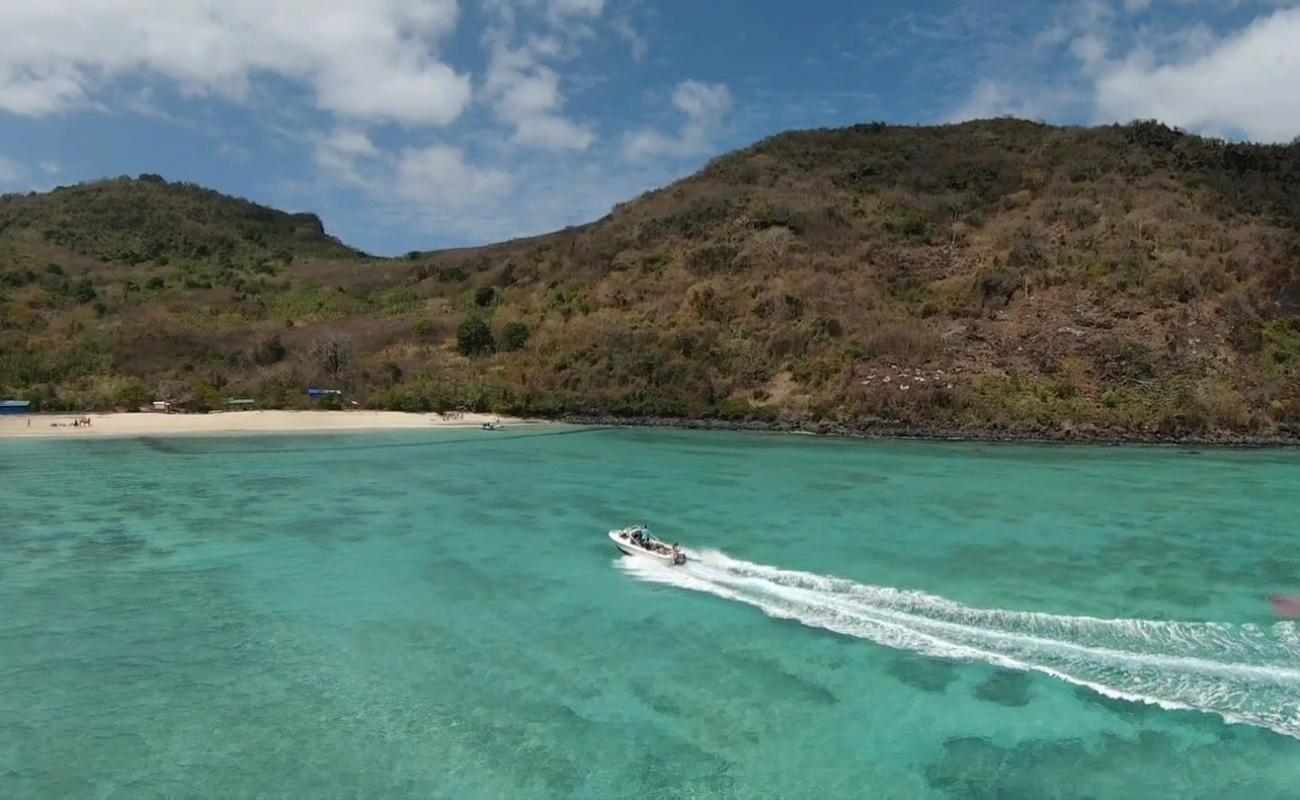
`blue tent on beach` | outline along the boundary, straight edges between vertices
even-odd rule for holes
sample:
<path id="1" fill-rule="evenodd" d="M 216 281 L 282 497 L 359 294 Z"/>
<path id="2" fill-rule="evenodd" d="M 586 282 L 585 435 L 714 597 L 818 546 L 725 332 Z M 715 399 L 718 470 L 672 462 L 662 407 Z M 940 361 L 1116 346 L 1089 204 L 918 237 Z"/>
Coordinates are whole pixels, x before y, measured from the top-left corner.
<path id="1" fill-rule="evenodd" d="M 26 400 L 0 400 L 0 415 L 16 415 L 25 414 L 30 411 L 30 401 Z"/>

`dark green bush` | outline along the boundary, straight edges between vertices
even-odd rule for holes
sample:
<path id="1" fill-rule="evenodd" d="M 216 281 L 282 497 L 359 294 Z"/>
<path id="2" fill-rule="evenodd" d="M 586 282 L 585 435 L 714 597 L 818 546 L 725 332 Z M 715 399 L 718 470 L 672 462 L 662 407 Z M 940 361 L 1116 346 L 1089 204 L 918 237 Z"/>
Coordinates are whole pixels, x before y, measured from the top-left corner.
<path id="1" fill-rule="evenodd" d="M 495 350 L 495 343 L 491 330 L 485 321 L 480 318 L 474 317 L 467 319 L 458 326 L 457 333 L 457 348 L 461 354 L 470 357 L 489 354 Z"/>
<path id="2" fill-rule="evenodd" d="M 524 323 L 518 322 L 509 322 L 504 328 L 502 335 L 502 349 L 506 351 L 516 351 L 522 348 L 527 342 L 530 336 L 530 332 L 528 328 Z"/>
<path id="3" fill-rule="evenodd" d="M 340 395 L 336 394 L 326 394 L 320 398 L 317 403 L 317 407 L 323 410 L 341 410 L 343 407 L 343 402 Z"/>
<path id="4" fill-rule="evenodd" d="M 80 304 L 90 303 L 96 299 L 96 291 L 90 279 L 83 277 L 74 284 L 71 288 L 72 297 Z"/>
<path id="5" fill-rule="evenodd" d="M 152 400 L 149 391 L 141 384 L 137 382 L 132 382 L 122 387 L 118 392 L 116 398 L 116 404 L 127 408 L 134 411 Z"/>

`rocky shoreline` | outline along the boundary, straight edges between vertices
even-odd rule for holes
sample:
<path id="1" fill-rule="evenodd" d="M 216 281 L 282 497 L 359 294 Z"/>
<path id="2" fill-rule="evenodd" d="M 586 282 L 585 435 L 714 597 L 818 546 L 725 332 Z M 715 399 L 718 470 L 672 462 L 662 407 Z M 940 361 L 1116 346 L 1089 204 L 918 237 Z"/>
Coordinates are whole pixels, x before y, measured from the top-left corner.
<path id="1" fill-rule="evenodd" d="M 792 433 L 860 439 L 895 439 L 906 440 L 1103 445 L 1200 446 L 1264 448 L 1300 447 L 1300 429 L 1265 435 L 1220 431 L 1197 434 L 1182 434 L 1124 431 L 1084 426 L 1065 428 L 1034 426 L 1013 429 L 997 428 L 953 428 L 905 426 L 886 424 L 847 425 L 833 422 L 804 423 L 786 420 L 734 420 L 714 418 L 626 417 L 599 415 L 565 415 L 555 420 L 567 423 L 613 427 Z"/>

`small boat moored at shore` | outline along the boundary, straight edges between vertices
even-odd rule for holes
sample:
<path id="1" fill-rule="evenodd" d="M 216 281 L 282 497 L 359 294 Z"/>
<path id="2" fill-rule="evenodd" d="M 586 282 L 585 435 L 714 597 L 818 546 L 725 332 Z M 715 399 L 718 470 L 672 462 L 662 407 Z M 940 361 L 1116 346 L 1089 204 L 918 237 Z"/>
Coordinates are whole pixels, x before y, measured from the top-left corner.
<path id="1" fill-rule="evenodd" d="M 687 557 L 677 544 L 670 545 L 655 538 L 645 525 L 634 525 L 623 529 L 610 531 L 608 535 L 618 550 L 626 555 L 648 557 L 669 565 L 681 565 L 686 563 Z"/>
<path id="2" fill-rule="evenodd" d="M 495 419 L 482 423 L 481 428 L 484 430 L 495 431 L 502 430 L 503 427 L 498 419 L 494 418 Z"/>

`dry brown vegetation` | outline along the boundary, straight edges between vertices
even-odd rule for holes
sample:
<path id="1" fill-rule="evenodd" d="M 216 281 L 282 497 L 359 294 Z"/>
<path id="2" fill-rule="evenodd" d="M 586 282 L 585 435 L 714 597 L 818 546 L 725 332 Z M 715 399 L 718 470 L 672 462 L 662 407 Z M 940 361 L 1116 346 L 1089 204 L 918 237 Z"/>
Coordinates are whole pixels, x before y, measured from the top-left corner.
<path id="1" fill-rule="evenodd" d="M 365 404 L 411 410 L 462 406 L 523 413 L 750 418 L 943 428 L 1114 430 L 1148 434 L 1296 432 L 1300 419 L 1300 146 L 1228 145 L 1148 123 L 1085 129 L 1000 120 L 930 128 L 874 126 L 783 134 L 716 160 L 697 175 L 622 205 L 596 223 L 529 240 L 381 260 L 359 255 L 325 236 L 311 215 L 288 215 L 155 179 L 111 182 L 0 202 L 0 394 L 30 396 L 51 407 L 105 406 L 152 394 L 252 395 L 279 406 L 302 403 L 307 384 L 340 385 Z M 322 342 L 347 342 L 343 361 L 323 356 Z"/>

